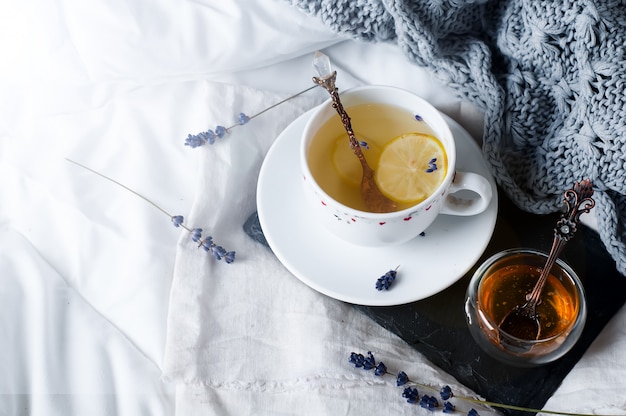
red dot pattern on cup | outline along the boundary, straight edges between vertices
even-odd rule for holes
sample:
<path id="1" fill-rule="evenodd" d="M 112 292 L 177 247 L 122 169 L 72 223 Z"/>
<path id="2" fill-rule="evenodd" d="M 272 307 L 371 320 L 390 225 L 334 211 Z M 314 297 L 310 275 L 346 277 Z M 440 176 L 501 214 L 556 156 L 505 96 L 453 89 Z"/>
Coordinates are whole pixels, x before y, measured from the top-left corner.
<path id="1" fill-rule="evenodd" d="M 410 217 L 406 217 L 405 216 L 404 221 L 408 221 L 412 219 L 412 216 L 408 216 Z"/>

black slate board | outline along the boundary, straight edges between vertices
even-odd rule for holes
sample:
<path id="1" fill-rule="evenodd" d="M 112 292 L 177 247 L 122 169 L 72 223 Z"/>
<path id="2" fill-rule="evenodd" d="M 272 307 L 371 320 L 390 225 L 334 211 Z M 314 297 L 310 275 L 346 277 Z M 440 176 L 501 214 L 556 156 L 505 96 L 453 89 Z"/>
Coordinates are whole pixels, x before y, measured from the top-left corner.
<path id="1" fill-rule="evenodd" d="M 531 408 L 542 408 L 602 329 L 626 301 L 626 278 L 617 271 L 613 260 L 606 251 L 596 232 L 582 225 L 578 233 L 567 245 L 560 257 L 572 266 L 583 282 L 588 302 L 588 319 L 580 340 L 570 352 L 557 361 L 540 367 L 522 368 L 506 365 L 492 358 L 481 350 L 467 329 L 463 306 L 466 289 L 474 269 L 484 260 L 493 254 L 506 248 L 521 247 L 530 247 L 548 251 L 552 242 L 554 226 L 559 216 L 555 215 L 540 216 L 523 212 L 512 204 L 501 192 L 499 199 L 499 212 L 494 234 L 484 254 L 477 264 L 467 275 L 445 291 L 423 300 L 403 305 L 388 307 L 373 307 L 354 305 L 357 309 L 400 337 L 430 360 L 434 364 L 455 377 L 462 383 L 490 401 Z M 267 245 L 255 212 L 246 223 L 243 228 L 252 238 Z M 514 416 L 528 413 L 504 409 L 503 413 Z"/>

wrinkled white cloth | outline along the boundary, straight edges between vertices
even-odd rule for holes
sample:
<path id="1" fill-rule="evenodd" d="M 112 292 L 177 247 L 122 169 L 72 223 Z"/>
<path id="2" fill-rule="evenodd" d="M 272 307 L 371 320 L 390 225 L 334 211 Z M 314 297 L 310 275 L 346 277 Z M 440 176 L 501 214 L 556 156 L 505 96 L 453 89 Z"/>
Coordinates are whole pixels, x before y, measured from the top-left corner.
<path id="1" fill-rule="evenodd" d="M 395 376 L 377 377 L 372 372 L 354 368 L 348 361 L 351 352 L 366 354 L 369 350 L 395 374 L 402 369 L 414 380 L 438 387 L 448 384 L 460 395 L 472 394 L 446 373 L 434 367 L 422 356 L 397 337 L 348 305 L 318 293 L 301 283 L 284 268 L 270 250 L 248 237 L 241 228 L 247 217 L 255 211 L 255 192 L 259 169 L 266 151 L 283 128 L 322 98 L 314 94 L 298 98 L 253 120 L 247 125 L 233 129 L 232 133 L 214 144 L 196 148 L 200 167 L 196 197 L 187 222 L 189 227 L 201 227 L 226 249 L 237 251 L 236 261 L 231 264 L 217 261 L 194 243 L 187 232 L 183 232 L 179 242 L 171 293 L 163 377 L 177 385 L 177 414 L 293 414 L 295 410 L 301 415 L 344 414 L 358 415 L 376 413 L 376 408 L 388 414 L 404 414 L 411 409 L 401 396 L 403 390 L 395 385 Z M 214 83 L 208 90 L 206 115 L 217 124 L 228 125 L 239 112 L 257 111 L 285 98 L 245 87 Z M 294 244 L 301 238 L 294 229 Z"/>

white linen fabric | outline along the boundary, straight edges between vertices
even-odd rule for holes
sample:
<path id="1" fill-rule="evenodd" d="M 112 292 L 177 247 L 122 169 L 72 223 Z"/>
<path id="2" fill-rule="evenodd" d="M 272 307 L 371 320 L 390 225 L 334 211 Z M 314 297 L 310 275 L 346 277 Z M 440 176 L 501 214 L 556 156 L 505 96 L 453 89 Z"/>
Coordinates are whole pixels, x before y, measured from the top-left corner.
<path id="1" fill-rule="evenodd" d="M 251 414 L 297 413 L 302 415 L 339 414 L 363 415 L 380 405 L 385 394 L 384 413 L 403 414 L 408 410 L 392 375 L 379 380 L 372 373 L 355 368 L 348 363 L 350 353 L 371 351 L 393 371 L 403 370 L 417 381 L 440 388 L 448 383 L 458 395 L 471 394 L 442 371 L 434 368 L 418 353 L 401 340 L 348 305 L 322 295 L 299 282 L 280 264 L 271 251 L 246 235 L 241 225 L 255 210 L 255 191 L 259 168 L 269 146 L 284 128 L 314 103 L 309 97 L 300 97 L 280 106 L 240 127 L 214 144 L 193 149 L 198 153 L 200 167 L 195 200 L 189 216 L 189 228 L 207 226 L 204 234 L 210 234 L 216 243 L 238 253 L 232 265 L 217 261 L 191 240 L 189 233 L 183 232 L 179 244 L 171 293 L 164 371 L 166 380 L 178 383 L 179 414 Z M 259 111 L 281 101 L 284 97 L 239 86 L 213 84 L 207 91 L 206 109 L 207 119 L 223 125 L 231 125 L 236 114 L 243 108 Z M 299 239 L 308 237 L 292 230 L 295 245 Z"/>

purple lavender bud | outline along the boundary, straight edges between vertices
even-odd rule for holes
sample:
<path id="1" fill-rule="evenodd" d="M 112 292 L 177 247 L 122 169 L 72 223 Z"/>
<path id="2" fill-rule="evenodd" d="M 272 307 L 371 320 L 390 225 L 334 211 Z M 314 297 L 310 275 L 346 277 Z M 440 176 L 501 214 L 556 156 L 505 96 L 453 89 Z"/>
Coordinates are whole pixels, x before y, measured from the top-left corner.
<path id="1" fill-rule="evenodd" d="M 371 351 L 368 351 L 368 355 L 365 359 L 363 363 L 363 366 L 364 370 L 370 370 L 374 368 L 376 364 L 375 359 Z"/>
<path id="2" fill-rule="evenodd" d="M 191 232 L 191 237 L 192 241 L 197 242 L 199 242 L 201 238 L 202 233 L 202 229 L 200 228 L 194 228 Z"/>
<path id="3" fill-rule="evenodd" d="M 221 246 L 217 246 L 213 247 L 213 253 L 214 257 L 218 260 L 221 260 L 224 255 L 226 254 L 226 250 Z"/>
<path id="4" fill-rule="evenodd" d="M 453 395 L 452 391 L 449 385 L 445 385 L 445 386 L 441 388 L 440 392 L 440 396 L 442 399 L 443 400 L 449 400 Z"/>
<path id="5" fill-rule="evenodd" d="M 437 160 L 436 158 L 432 158 L 429 162 L 428 164 L 428 168 L 426 170 L 427 173 L 431 173 L 438 169 L 436 162 Z"/>
<path id="6" fill-rule="evenodd" d="M 435 408 L 439 406 L 437 399 L 433 396 L 423 395 L 421 399 L 420 400 L 420 406 L 427 409 L 433 412 Z"/>
<path id="7" fill-rule="evenodd" d="M 379 278 L 376 283 L 376 289 L 380 291 L 383 290 L 388 290 L 395 279 L 397 274 L 397 270 L 390 270 L 384 275 Z"/>
<path id="8" fill-rule="evenodd" d="M 375 376 L 382 376 L 387 373 L 387 369 L 386 365 L 382 362 L 379 362 L 375 369 L 375 373 L 374 371 Z"/>
<path id="9" fill-rule="evenodd" d="M 213 144 L 214 142 L 213 136 L 209 135 L 208 132 L 202 132 L 197 135 L 203 140 L 204 143 L 209 142 L 209 144 Z"/>
<path id="10" fill-rule="evenodd" d="M 359 143 L 360 147 L 364 148 L 368 150 L 370 149 L 370 148 L 367 142 L 365 141 L 359 141 Z"/>
<path id="11" fill-rule="evenodd" d="M 211 236 L 207 236 L 206 238 L 202 240 L 200 245 L 201 245 L 204 250 L 208 252 L 212 248 L 213 244 L 212 238 Z"/>
<path id="12" fill-rule="evenodd" d="M 190 146 L 188 147 L 195 148 L 204 145 L 206 141 L 201 137 L 198 135 L 193 135 L 189 134 L 185 141 L 185 146 Z"/>
<path id="13" fill-rule="evenodd" d="M 423 121 L 423 119 L 420 115 L 416 114 L 415 113 L 415 117 L 414 115 L 416 121 L 421 121 L 419 122 Z"/>
<path id="14" fill-rule="evenodd" d="M 204 134 L 205 139 L 207 140 L 210 145 L 212 145 L 215 143 L 216 135 L 213 131 L 209 129 Z"/>
<path id="15" fill-rule="evenodd" d="M 471 410 L 470 408 L 470 412 L 469 410 L 467 414 L 469 416 L 479 416 L 479 413 L 473 408 Z"/>
<path id="16" fill-rule="evenodd" d="M 397 376 L 397 378 L 396 382 L 397 386 L 401 386 L 404 385 L 409 382 L 408 376 L 407 375 L 404 371 L 400 371 Z"/>
<path id="17" fill-rule="evenodd" d="M 217 127 L 216 125 L 215 134 L 216 134 L 218 138 L 223 138 L 226 132 L 226 128 L 224 126 L 218 125 Z"/>
<path id="18" fill-rule="evenodd" d="M 357 357 L 357 353 L 353 352 L 351 352 L 349 358 L 349 363 L 356 365 Z"/>
<path id="19" fill-rule="evenodd" d="M 365 357 L 361 354 L 356 353 L 352 352 L 349 359 L 350 363 L 354 364 L 356 368 L 358 368 L 363 367 L 363 363 L 365 359 Z"/>
<path id="20" fill-rule="evenodd" d="M 171 219 L 172 222 L 175 227 L 180 227 L 182 224 L 184 220 L 183 216 L 179 215 L 175 215 L 177 216 L 172 216 Z"/>
<path id="21" fill-rule="evenodd" d="M 434 410 L 434 409 L 439 407 L 439 403 L 436 397 L 432 396 L 430 396 L 429 399 L 429 407 L 428 405 L 429 410 Z"/>
<path id="22" fill-rule="evenodd" d="M 242 112 L 238 115 L 239 124 L 242 125 L 246 124 L 248 123 L 250 119 L 247 115 Z"/>
<path id="23" fill-rule="evenodd" d="M 235 251 L 229 251 L 224 255 L 224 259 L 227 264 L 233 263 L 235 259 Z"/>
<path id="24" fill-rule="evenodd" d="M 454 413 L 456 409 L 454 405 L 453 404 L 449 402 L 445 402 L 442 410 L 444 414 L 445 413 Z"/>
<path id="25" fill-rule="evenodd" d="M 419 394 L 417 389 L 416 388 L 406 387 L 402 393 L 402 397 L 406 398 L 408 403 L 416 403 L 419 398 Z"/>

